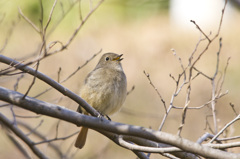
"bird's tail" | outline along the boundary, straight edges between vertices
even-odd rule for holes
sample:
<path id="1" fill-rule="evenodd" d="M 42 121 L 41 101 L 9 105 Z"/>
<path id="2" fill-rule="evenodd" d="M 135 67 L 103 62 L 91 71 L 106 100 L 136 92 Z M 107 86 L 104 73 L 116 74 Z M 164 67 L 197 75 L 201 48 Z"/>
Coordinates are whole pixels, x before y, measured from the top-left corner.
<path id="1" fill-rule="evenodd" d="M 76 147 L 80 149 L 84 147 L 86 141 L 88 129 L 87 127 L 82 127 L 79 133 L 75 143 L 75 147 Z"/>

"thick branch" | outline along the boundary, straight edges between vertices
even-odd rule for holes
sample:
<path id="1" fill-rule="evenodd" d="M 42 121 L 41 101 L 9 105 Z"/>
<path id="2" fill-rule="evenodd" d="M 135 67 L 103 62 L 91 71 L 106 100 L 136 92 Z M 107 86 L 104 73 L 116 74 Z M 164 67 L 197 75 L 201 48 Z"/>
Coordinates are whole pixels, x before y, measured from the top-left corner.
<path id="1" fill-rule="evenodd" d="M 10 65 L 22 71 L 32 75 L 39 79 L 43 81 L 54 88 L 60 92 L 64 95 L 67 96 L 76 102 L 89 112 L 91 115 L 95 116 L 99 116 L 99 113 L 84 100 L 80 97 L 68 89 L 64 87 L 60 84 L 52 79 L 46 75 L 40 72 L 35 70 L 30 67 L 20 63 L 19 62 L 7 57 L 0 55 L 0 62 Z"/>
<path id="2" fill-rule="evenodd" d="M 130 125 L 118 123 L 117 122 L 109 121 L 103 118 L 99 118 L 88 116 L 86 116 L 66 108 L 45 102 L 29 97 L 22 99 L 23 95 L 17 92 L 1 87 L 0 88 L 0 100 L 13 104 L 36 113 L 45 115 L 61 119 L 68 122 L 78 125 L 86 126 L 93 129 L 107 130 L 110 132 L 125 135 L 129 135 L 139 137 L 158 142 L 163 143 L 167 143 L 182 149 L 182 150 L 200 155 L 204 157 L 221 159 L 222 158 L 240 158 L 240 154 L 235 154 L 218 150 L 192 142 L 183 138 L 159 131 L 155 131 L 150 129 L 137 126 Z"/>
<path id="3" fill-rule="evenodd" d="M 28 138 L 15 124 L 12 123 L 14 122 L 9 121 L 1 112 L 0 115 L 0 121 L 4 123 L 3 124 L 13 131 L 16 135 L 26 143 L 29 147 L 39 158 L 43 159 L 47 159 L 48 157 L 43 154 L 34 144 L 33 141 Z"/>

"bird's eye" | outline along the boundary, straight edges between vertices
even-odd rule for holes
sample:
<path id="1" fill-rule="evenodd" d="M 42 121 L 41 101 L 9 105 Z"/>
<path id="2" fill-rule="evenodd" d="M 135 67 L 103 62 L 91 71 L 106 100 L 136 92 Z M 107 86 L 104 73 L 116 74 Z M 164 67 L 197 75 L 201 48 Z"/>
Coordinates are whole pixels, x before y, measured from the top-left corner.
<path id="1" fill-rule="evenodd" d="M 109 57 L 105 57 L 107 58 L 104 60 L 108 61 L 109 59 Z"/>

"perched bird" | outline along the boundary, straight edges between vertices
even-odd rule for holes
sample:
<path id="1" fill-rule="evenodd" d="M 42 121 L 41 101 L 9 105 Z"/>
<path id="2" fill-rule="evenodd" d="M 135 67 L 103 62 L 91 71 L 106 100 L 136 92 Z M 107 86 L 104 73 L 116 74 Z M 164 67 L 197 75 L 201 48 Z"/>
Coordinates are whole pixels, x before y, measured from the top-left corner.
<path id="1" fill-rule="evenodd" d="M 89 73 L 85 80 L 85 82 L 80 91 L 80 96 L 89 104 L 97 110 L 100 114 L 108 116 L 113 114 L 119 111 L 125 100 L 127 95 L 127 80 L 121 64 L 122 56 L 114 53 L 104 53 L 93 71 Z M 81 149 L 85 145 L 88 129 L 87 127 L 82 127 L 75 143 L 75 147 L 79 148 Z M 80 105 L 78 110 L 80 113 L 89 114 L 85 110 L 81 111 Z"/>

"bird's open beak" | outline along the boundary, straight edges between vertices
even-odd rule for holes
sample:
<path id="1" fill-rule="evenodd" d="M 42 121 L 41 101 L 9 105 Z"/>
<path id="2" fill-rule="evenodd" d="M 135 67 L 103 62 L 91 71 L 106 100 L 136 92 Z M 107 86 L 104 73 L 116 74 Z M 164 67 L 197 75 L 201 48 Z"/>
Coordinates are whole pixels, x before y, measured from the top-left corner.
<path id="1" fill-rule="evenodd" d="M 114 58 L 113 57 L 113 61 L 120 61 L 124 59 L 122 58 L 121 58 L 123 54 L 122 54 L 118 56 Z"/>

